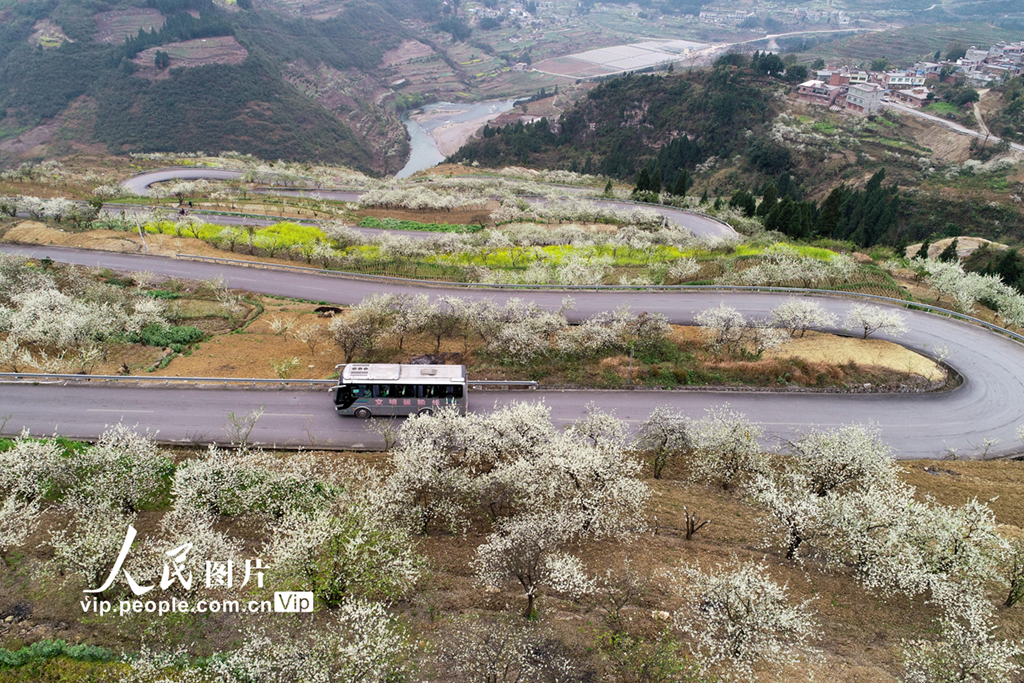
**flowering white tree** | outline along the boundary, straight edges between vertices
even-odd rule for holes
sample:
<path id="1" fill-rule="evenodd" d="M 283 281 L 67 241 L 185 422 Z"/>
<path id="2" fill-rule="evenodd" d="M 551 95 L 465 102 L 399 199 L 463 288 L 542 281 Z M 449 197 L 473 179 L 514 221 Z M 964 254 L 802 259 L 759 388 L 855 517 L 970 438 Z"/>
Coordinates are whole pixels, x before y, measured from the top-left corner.
<path id="1" fill-rule="evenodd" d="M 563 257 L 554 270 L 555 284 L 571 286 L 589 286 L 601 284 L 605 276 L 611 272 L 613 260 L 610 256 L 585 256 L 576 252 L 572 252 Z"/>
<path id="2" fill-rule="evenodd" d="M 790 297 L 771 311 L 771 319 L 777 327 L 785 330 L 793 337 L 799 336 L 803 337 L 809 328 L 822 328 L 834 326 L 837 322 L 837 317 L 824 309 L 820 303 L 812 299 Z"/>
<path id="3" fill-rule="evenodd" d="M 669 266 L 666 273 L 667 276 L 680 282 L 688 280 L 696 276 L 700 271 L 700 266 L 696 259 L 689 257 L 684 257 L 672 262 Z"/>
<path id="4" fill-rule="evenodd" d="M 716 281 L 725 284 L 756 286 L 795 286 L 807 288 L 825 285 L 835 285 L 848 282 L 857 269 L 856 261 L 848 254 L 835 254 L 827 260 L 802 255 L 795 249 L 788 245 L 776 244 L 762 254 L 756 264 L 741 271 L 720 276 Z"/>
<path id="5" fill-rule="evenodd" d="M 768 513 L 763 523 L 768 539 L 778 539 L 786 550 L 786 559 L 795 559 L 805 541 L 831 533 L 824 525 L 824 510 L 831 502 L 823 499 L 848 494 L 858 495 L 875 487 L 884 489 L 896 484 L 896 471 L 891 458 L 891 451 L 880 439 L 877 431 L 857 424 L 830 430 L 809 432 L 791 444 L 791 462 L 779 472 L 766 471 L 756 475 L 749 488 L 750 498 Z"/>
<path id="6" fill-rule="evenodd" d="M 135 430 L 119 423 L 105 431 L 95 445 L 79 455 L 76 470 L 81 482 L 76 488 L 81 494 L 98 501 L 104 501 L 125 513 L 136 513 L 144 503 L 152 501 L 164 488 L 164 479 L 173 469 L 171 462 L 159 449 L 150 437 L 138 434 Z"/>
<path id="7" fill-rule="evenodd" d="M 382 489 L 381 505 L 389 518 L 399 520 L 414 532 L 423 533 L 438 521 L 447 529 L 466 530 L 475 510 L 489 521 L 524 513 L 562 513 L 581 524 L 575 533 L 602 536 L 640 527 L 649 489 L 639 478 L 640 464 L 623 450 L 625 427 L 613 417 L 595 410 L 564 433 L 554 430 L 549 409 L 541 403 L 514 402 L 487 415 L 459 415 L 450 409 L 408 419 L 403 427 L 392 460 L 393 472 Z"/>
<path id="8" fill-rule="evenodd" d="M 992 606 L 977 587 L 965 588 L 951 584 L 939 584 L 933 590 L 933 601 L 944 610 L 937 620 L 939 627 L 939 638 L 935 640 L 919 639 L 904 643 L 905 682 L 910 683 L 969 683 L 977 681 L 988 683 L 1008 683 L 1018 680 L 1022 670 L 1018 660 L 1024 649 L 1019 643 L 996 638 Z"/>
<path id="9" fill-rule="evenodd" d="M 908 331 L 905 321 L 906 316 L 893 309 L 873 305 L 861 304 L 855 304 L 850 307 L 845 318 L 844 325 L 849 330 L 863 330 L 863 338 L 865 339 L 876 331 L 880 331 L 891 336 L 898 337 Z"/>
<path id="10" fill-rule="evenodd" d="M 327 505 L 337 491 L 334 482 L 336 475 L 332 468 L 310 454 L 294 454 L 285 458 L 256 449 L 225 450 L 211 446 L 204 455 L 181 462 L 174 471 L 172 489 L 177 507 L 197 510 L 206 515 L 250 516 L 277 519 L 292 511 L 306 511 L 319 509 Z"/>
<path id="11" fill-rule="evenodd" d="M 818 497 L 876 486 L 884 487 L 894 484 L 897 476 L 891 449 L 881 440 L 879 429 L 860 425 L 847 425 L 835 429 L 827 430 L 811 430 L 794 441 L 791 446 L 795 469 L 807 477 L 810 493 Z"/>
<path id="12" fill-rule="evenodd" d="M 734 412 L 726 405 L 719 408 L 708 409 L 706 417 L 695 424 L 693 430 L 694 450 L 692 460 L 692 476 L 696 481 L 717 484 L 726 490 L 745 476 L 764 471 L 767 467 L 767 460 L 759 441 L 762 436 L 761 427 L 748 421 L 743 414 Z"/>
<path id="13" fill-rule="evenodd" d="M 21 545 L 36 528 L 40 517 L 40 504 L 37 498 L 27 501 L 20 500 L 14 496 L 9 496 L 0 503 L 0 558 L 6 563 L 9 550 L 14 547 Z"/>
<path id="14" fill-rule="evenodd" d="M 287 584 L 308 588 L 328 606 L 336 606 L 353 596 L 395 599 L 405 595 L 421 575 L 420 564 L 408 535 L 402 529 L 377 526 L 359 506 L 338 501 L 334 506 L 307 512 L 292 511 L 271 527 L 272 541 L 268 551 L 276 575 Z"/>
<path id="15" fill-rule="evenodd" d="M 653 473 L 654 478 L 659 479 L 667 463 L 690 453 L 695 446 L 691 420 L 681 413 L 673 411 L 667 406 L 657 406 L 652 413 L 641 425 L 634 438 L 633 448 L 648 453 L 652 459 Z"/>
<path id="16" fill-rule="evenodd" d="M 538 513 L 517 516 L 505 521 L 495 533 L 489 535 L 486 542 L 478 547 L 473 566 L 479 580 L 487 586 L 498 587 L 512 581 L 518 582 L 525 592 L 527 603 L 523 616 L 529 618 L 534 614 L 536 598 L 539 590 L 546 587 L 574 598 L 590 593 L 595 587 L 593 579 L 587 575 L 580 560 L 574 556 L 563 553 L 561 549 L 573 539 L 573 532 L 580 524 L 559 514 Z"/>
<path id="17" fill-rule="evenodd" d="M 311 354 L 315 355 L 315 350 L 317 346 L 331 338 L 330 332 L 322 325 L 315 323 L 310 323 L 299 328 L 292 332 L 292 336 L 299 341 L 307 345 L 310 350 Z"/>
<path id="18" fill-rule="evenodd" d="M 124 657 L 126 669 L 119 679 L 122 683 L 151 683 L 171 680 L 192 683 L 214 680 L 223 683 L 328 683 L 332 681 L 349 681 L 363 683 L 389 683 L 406 674 L 414 647 L 400 623 L 380 604 L 357 599 L 345 600 L 332 612 L 322 627 L 297 637 L 269 636 L 261 629 L 246 630 L 239 649 L 226 653 L 215 653 L 203 666 L 189 663 L 185 649 L 169 652 L 156 652 L 144 646 L 137 655 Z"/>
<path id="19" fill-rule="evenodd" d="M 925 529 L 921 524 L 920 506 L 914 499 L 914 489 L 901 484 L 882 486 L 872 486 L 854 495 L 827 496 L 820 499 L 821 511 L 820 528 L 826 532 L 817 541 L 830 565 L 852 568 L 855 577 L 867 588 L 885 594 L 900 593 L 915 596 L 927 589 L 930 582 L 917 545 L 909 541 Z"/>
<path id="20" fill-rule="evenodd" d="M 62 576 L 74 575 L 91 588 L 99 588 L 111 569 L 124 542 L 128 526 L 135 524 L 135 514 L 124 515 L 117 509 L 104 502 L 76 496 L 67 496 L 60 507 L 70 518 L 69 524 L 63 528 L 52 530 L 48 545 L 53 549 L 53 557 L 49 564 Z"/>
<path id="21" fill-rule="evenodd" d="M 671 575 L 686 600 L 686 606 L 674 614 L 674 623 L 682 630 L 696 635 L 694 650 L 704 670 L 723 665 L 721 675 L 738 680 L 750 680 L 753 675 L 753 665 L 763 661 L 772 664 L 786 664 L 798 661 L 802 655 L 809 651 L 808 642 L 814 638 L 816 626 L 808 601 L 792 605 L 787 594 L 787 586 L 774 582 L 765 563 L 745 562 L 727 566 L 718 565 L 715 570 L 706 573 L 696 566 L 682 566 Z"/>
<path id="22" fill-rule="evenodd" d="M 14 443 L 12 447 L 0 452 L 0 493 L 9 498 L 15 498 L 22 502 L 28 502 L 49 495 L 57 496 L 64 488 L 73 484 L 77 479 L 73 460 L 64 456 L 63 448 L 54 441 L 30 438 L 25 432 Z"/>
<path id="23" fill-rule="evenodd" d="M 694 316 L 694 321 L 698 324 L 707 343 L 712 350 L 735 354 L 750 350 L 756 355 L 782 344 L 785 336 L 768 321 L 749 321 L 736 309 L 720 304 L 717 308 L 703 310 Z"/>

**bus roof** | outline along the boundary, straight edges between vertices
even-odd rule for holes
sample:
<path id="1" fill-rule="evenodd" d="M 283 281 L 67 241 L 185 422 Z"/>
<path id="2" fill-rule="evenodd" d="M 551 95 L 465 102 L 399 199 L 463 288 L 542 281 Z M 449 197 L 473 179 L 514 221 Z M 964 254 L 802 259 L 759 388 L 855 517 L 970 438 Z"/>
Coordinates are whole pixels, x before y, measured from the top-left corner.
<path id="1" fill-rule="evenodd" d="M 466 381 L 466 369 L 464 365 L 424 365 L 402 364 L 346 364 L 341 374 L 341 381 L 345 383 L 356 383 L 360 381 L 373 382 L 442 382 L 461 383 Z"/>

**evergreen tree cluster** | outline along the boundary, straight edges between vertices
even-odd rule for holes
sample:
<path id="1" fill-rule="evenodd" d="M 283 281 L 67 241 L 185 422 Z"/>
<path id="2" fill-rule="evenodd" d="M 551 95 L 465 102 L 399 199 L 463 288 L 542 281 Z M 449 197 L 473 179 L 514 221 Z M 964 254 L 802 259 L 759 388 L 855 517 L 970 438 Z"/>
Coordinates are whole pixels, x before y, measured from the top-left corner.
<path id="1" fill-rule="evenodd" d="M 783 173 L 774 182 L 770 181 L 760 189 L 761 201 L 757 202 L 757 195 L 744 189 L 735 190 L 728 203 L 748 217 L 762 217 L 767 230 L 779 232 L 794 239 L 806 239 L 814 237 L 826 237 L 851 241 L 859 246 L 867 247 L 877 243 L 894 224 L 899 207 L 899 197 L 895 185 L 882 187 L 885 173 L 883 168 L 870 179 L 863 191 L 852 191 L 844 185 L 834 189 L 820 206 L 815 202 L 802 200 L 798 185 L 788 173 Z"/>
<path id="2" fill-rule="evenodd" d="M 452 37 L 453 42 L 462 42 L 468 40 L 471 35 L 472 30 L 461 17 L 449 17 L 437 23 L 435 27 L 438 31 L 449 33 Z"/>
<path id="3" fill-rule="evenodd" d="M 900 199 L 897 185 L 882 186 L 886 173 L 884 167 L 871 177 L 863 190 L 855 191 L 843 185 L 833 190 L 822 205 L 818 232 L 838 239 L 851 241 L 860 246 L 869 247 L 879 242 L 896 222 L 900 206 Z"/>
<path id="4" fill-rule="evenodd" d="M 483 146 L 485 152 L 501 147 L 509 154 L 519 162 L 525 162 L 531 155 L 542 149 L 556 138 L 546 117 L 533 122 L 525 124 L 520 121 L 500 127 L 492 127 L 486 124 L 482 132 Z"/>

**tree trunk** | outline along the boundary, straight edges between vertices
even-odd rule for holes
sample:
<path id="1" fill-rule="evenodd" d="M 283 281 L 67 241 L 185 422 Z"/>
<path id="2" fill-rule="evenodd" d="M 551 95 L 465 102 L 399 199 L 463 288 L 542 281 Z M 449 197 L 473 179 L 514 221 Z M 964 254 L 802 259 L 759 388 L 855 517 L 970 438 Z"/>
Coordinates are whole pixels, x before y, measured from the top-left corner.
<path id="1" fill-rule="evenodd" d="M 527 619 L 531 619 L 534 613 L 535 595 L 532 590 L 527 593 L 527 599 L 528 601 L 526 609 L 523 614 L 523 617 Z"/>

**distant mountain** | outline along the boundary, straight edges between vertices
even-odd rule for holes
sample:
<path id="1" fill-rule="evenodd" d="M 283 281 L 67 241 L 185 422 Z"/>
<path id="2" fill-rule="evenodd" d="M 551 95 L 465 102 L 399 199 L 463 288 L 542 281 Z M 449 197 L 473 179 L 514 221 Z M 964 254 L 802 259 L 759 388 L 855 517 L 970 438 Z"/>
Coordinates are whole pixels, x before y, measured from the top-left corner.
<path id="1" fill-rule="evenodd" d="M 345 117 L 365 104 L 334 111 L 298 89 L 285 75 L 299 64 L 311 69 L 374 71 L 384 53 L 409 36 L 400 21 L 433 11 L 434 3 L 410 0 L 332 2 L 317 18 L 303 16 L 290 4 L 240 0 L 230 5 L 218 5 L 209 0 L 23 0 L 19 2 L 0 2 L 0 155 L 11 156 L 67 152 L 100 144 L 110 151 L 238 151 L 263 157 L 343 163 L 367 171 L 395 170 L 405 158 L 407 146 L 374 144 L 373 132 L 404 139 L 396 118 L 380 124 L 381 115 Z M 353 129 L 367 119 L 378 120 L 374 131 Z"/>

